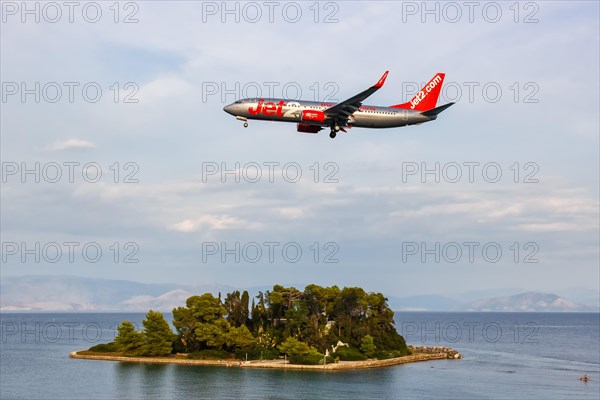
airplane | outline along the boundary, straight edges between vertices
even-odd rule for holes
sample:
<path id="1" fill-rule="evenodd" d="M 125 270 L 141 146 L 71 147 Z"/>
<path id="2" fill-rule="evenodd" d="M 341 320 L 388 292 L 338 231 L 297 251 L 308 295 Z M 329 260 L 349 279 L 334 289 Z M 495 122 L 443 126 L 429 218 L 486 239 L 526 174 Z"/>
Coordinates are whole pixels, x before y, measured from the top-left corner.
<path id="1" fill-rule="evenodd" d="M 248 120 L 268 120 L 280 122 L 292 122 L 297 123 L 297 132 L 316 134 L 326 127 L 330 128 L 330 137 L 334 139 L 339 131 L 347 132 L 346 128 L 358 127 L 369 128 L 391 128 L 424 123 L 436 119 L 437 115 L 455 103 L 451 102 L 436 108 L 445 75 L 444 73 L 438 73 L 408 102 L 387 107 L 363 105 L 364 101 L 383 86 L 389 71 L 386 71 L 375 85 L 348 99 L 336 104 L 332 103 L 272 98 L 249 98 L 238 100 L 231 104 L 224 107 L 224 111 L 244 122 L 244 127 L 248 127 Z"/>

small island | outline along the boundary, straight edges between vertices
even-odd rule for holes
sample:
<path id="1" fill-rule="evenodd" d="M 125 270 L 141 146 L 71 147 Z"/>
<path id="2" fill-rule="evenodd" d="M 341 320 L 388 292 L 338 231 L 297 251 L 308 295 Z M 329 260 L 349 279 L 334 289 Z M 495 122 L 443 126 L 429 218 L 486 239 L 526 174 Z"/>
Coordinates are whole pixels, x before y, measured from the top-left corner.
<path id="1" fill-rule="evenodd" d="M 143 331 L 138 331 L 130 321 L 122 321 L 114 342 L 93 346 L 88 350 L 71 352 L 72 358 L 134 362 L 206 365 L 266 368 L 323 369 L 327 370 L 369 368 L 436 359 L 456 359 L 462 357 L 454 349 L 439 347 L 410 347 L 395 329 L 392 311 L 381 293 L 368 293 L 357 287 L 322 287 L 313 284 L 306 286 L 302 292 L 295 288 L 276 285 L 270 290 L 258 294 L 251 304 L 248 291 L 227 293 L 224 299 L 208 293 L 188 298 L 185 306 L 173 309 L 174 334 L 161 312 L 150 310 L 143 321 Z"/>

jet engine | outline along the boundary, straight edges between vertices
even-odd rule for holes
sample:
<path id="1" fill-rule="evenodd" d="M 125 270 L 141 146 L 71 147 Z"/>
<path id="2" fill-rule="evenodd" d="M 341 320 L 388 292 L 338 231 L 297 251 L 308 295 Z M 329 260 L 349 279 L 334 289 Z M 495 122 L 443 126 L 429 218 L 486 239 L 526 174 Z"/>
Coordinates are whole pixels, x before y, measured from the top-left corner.
<path id="1" fill-rule="evenodd" d="M 316 125 L 312 125 L 308 124 L 298 123 L 297 126 L 297 130 L 298 132 L 311 133 L 317 133 L 323 128 L 321 127 Z"/>
<path id="2" fill-rule="evenodd" d="M 325 118 L 325 114 L 323 111 L 313 110 L 304 110 L 302 113 L 302 119 L 303 121 L 324 122 Z"/>

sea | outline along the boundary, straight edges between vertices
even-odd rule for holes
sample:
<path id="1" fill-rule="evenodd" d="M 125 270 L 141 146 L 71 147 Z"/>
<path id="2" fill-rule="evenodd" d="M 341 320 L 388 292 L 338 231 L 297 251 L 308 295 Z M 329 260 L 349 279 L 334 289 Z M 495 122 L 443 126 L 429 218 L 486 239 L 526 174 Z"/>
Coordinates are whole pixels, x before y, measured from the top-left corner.
<path id="1" fill-rule="evenodd" d="M 396 329 L 404 336 L 409 344 L 452 347 L 462 353 L 463 359 L 428 361 L 367 370 L 325 371 L 304 371 L 122 363 L 118 362 L 71 359 L 68 353 L 114 340 L 116 326 L 124 319 L 140 326 L 145 314 L 105 313 L 14 313 L 2 312 L 0 316 L 2 331 L 0 347 L 0 399 L 317 399 L 600 399 L 600 313 L 486 313 L 396 312 Z M 577 379 L 585 374 L 592 380 L 586 382 Z"/>

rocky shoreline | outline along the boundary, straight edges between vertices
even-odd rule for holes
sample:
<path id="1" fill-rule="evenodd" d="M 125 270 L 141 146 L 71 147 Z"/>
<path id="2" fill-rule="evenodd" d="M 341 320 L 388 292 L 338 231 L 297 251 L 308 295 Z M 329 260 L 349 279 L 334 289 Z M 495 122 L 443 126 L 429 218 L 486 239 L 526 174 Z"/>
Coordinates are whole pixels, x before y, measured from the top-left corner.
<path id="1" fill-rule="evenodd" d="M 450 348 L 443 347 L 409 346 L 414 353 L 408 356 L 379 360 L 353 361 L 342 361 L 321 365 L 303 365 L 291 364 L 283 360 L 256 360 L 244 362 L 237 360 L 194 360 L 179 356 L 163 357 L 129 357 L 113 355 L 103 355 L 99 353 L 91 353 L 86 350 L 71 352 L 69 358 L 137 363 L 193 365 L 250 368 L 294 369 L 299 370 L 344 370 L 374 368 L 424 361 L 450 359 L 458 359 L 463 357 L 457 351 Z"/>
<path id="2" fill-rule="evenodd" d="M 445 354 L 447 359 L 461 359 L 462 357 L 461 353 L 453 349 L 448 347 L 438 346 L 418 346 L 408 345 L 409 348 L 414 355 L 418 353 L 423 354 Z"/>

